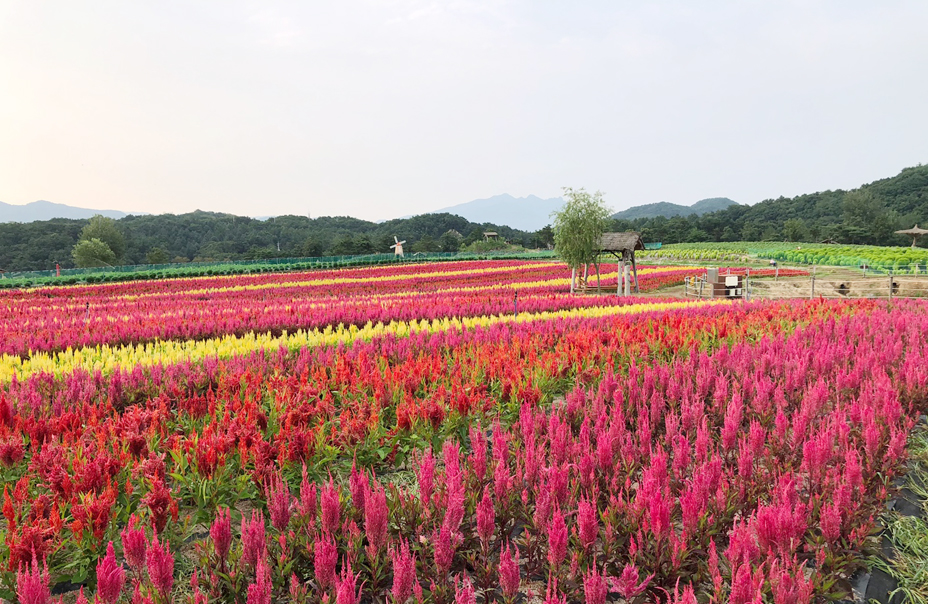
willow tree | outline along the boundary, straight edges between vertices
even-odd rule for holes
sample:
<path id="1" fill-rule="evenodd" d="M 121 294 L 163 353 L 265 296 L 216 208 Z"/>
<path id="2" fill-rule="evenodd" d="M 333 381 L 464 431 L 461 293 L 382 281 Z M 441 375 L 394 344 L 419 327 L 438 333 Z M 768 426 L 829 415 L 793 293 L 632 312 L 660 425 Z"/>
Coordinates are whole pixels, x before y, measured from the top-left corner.
<path id="1" fill-rule="evenodd" d="M 552 213 L 554 234 L 555 251 L 572 270 L 571 283 L 571 294 L 575 288 L 577 268 L 593 263 L 599 276 L 598 256 L 602 235 L 609 226 L 611 211 L 604 202 L 602 192 L 589 193 L 582 188 L 576 190 L 565 186 L 564 191 L 565 204 L 558 210 Z"/>

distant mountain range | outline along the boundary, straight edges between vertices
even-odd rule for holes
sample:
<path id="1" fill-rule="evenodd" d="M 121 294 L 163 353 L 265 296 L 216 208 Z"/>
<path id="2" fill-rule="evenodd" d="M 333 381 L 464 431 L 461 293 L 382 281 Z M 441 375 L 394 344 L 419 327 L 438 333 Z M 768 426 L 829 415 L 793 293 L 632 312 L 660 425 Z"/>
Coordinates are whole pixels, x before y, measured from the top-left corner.
<path id="1" fill-rule="evenodd" d="M 489 223 L 508 226 L 525 231 L 536 231 L 551 223 L 550 214 L 561 207 L 565 201 L 561 198 L 542 199 L 534 195 L 518 198 L 508 194 L 501 194 L 489 198 L 476 200 L 436 210 L 430 213 L 448 213 L 457 215 L 476 223 Z"/>
<path id="2" fill-rule="evenodd" d="M 699 215 L 726 209 L 731 206 L 739 204 L 730 199 L 722 197 L 723 198 L 710 198 L 701 200 L 690 206 L 686 206 L 667 202 L 660 202 L 635 206 L 612 215 L 616 219 L 633 220 L 643 218 L 686 216 L 694 214 Z"/>
<path id="3" fill-rule="evenodd" d="M 9 222 L 27 223 L 37 221 L 49 220 L 55 218 L 81 219 L 90 218 L 98 214 L 116 219 L 128 216 L 126 212 L 111 210 L 99 210 L 82 208 L 40 200 L 23 205 L 16 205 L 0 202 L 0 223 Z"/>

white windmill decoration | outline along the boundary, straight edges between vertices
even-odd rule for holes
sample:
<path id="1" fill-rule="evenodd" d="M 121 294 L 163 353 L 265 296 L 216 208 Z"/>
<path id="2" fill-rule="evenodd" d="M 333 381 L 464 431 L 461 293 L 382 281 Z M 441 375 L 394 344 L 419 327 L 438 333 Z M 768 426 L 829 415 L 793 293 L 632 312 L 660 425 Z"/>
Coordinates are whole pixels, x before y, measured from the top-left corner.
<path id="1" fill-rule="evenodd" d="M 401 241 L 400 242 L 396 236 L 394 236 L 395 244 L 390 246 L 395 251 L 395 255 L 400 257 L 404 257 L 403 246 L 406 242 L 406 240 Z"/>

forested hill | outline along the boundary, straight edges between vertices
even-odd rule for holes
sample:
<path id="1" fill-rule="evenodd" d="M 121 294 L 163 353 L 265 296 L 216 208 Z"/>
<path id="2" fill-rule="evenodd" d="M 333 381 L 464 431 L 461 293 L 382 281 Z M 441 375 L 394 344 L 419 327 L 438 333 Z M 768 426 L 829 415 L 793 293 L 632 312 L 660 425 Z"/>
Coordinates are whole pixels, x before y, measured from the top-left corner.
<path id="1" fill-rule="evenodd" d="M 453 214 L 429 214 L 377 223 L 346 217 L 323 217 L 312 219 L 300 216 L 281 216 L 266 221 L 226 214 L 197 211 L 179 215 L 168 214 L 124 217 L 114 223 L 126 238 L 126 252 L 119 264 L 252 259 L 274 257 L 294 257 L 361 254 L 389 251 L 395 235 L 407 241 L 406 251 L 456 251 L 460 246 L 482 239 L 484 231 L 491 230 L 513 243 L 534 245 L 533 235 L 504 226 L 474 223 Z M 54 267 L 56 260 L 65 268 L 74 266 L 71 251 L 88 220 L 55 219 L 22 224 L 0 223 L 0 270 L 46 270 Z"/>
<path id="2" fill-rule="evenodd" d="M 916 223 L 928 227 L 928 166 L 920 166 L 905 169 L 896 176 L 869 183 L 853 191 L 832 190 L 789 198 L 770 199 L 751 206 L 735 205 L 723 210 L 698 216 L 663 217 L 616 221 L 615 228 L 619 230 L 639 230 L 645 241 L 670 243 L 708 241 L 822 241 L 831 240 L 842 243 L 889 245 L 904 245 L 911 242 L 910 238 L 893 234 L 896 230 L 910 228 Z M 928 245 L 924 239 L 920 245 Z"/>
<path id="3" fill-rule="evenodd" d="M 635 206 L 614 214 L 612 218 L 623 220 L 632 220 L 644 218 L 683 216 L 694 214 L 699 215 L 724 209 L 732 205 L 738 205 L 733 200 L 726 198 L 710 198 L 701 200 L 690 206 L 686 206 L 667 202 L 660 202 Z"/>

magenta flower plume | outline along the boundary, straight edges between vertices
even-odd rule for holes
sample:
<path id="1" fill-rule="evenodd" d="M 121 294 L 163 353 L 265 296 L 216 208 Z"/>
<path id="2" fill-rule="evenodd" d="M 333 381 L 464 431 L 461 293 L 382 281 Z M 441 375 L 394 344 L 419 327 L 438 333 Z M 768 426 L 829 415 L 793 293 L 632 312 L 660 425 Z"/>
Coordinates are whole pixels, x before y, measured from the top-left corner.
<path id="1" fill-rule="evenodd" d="M 121 566 L 117 563 L 114 550 L 113 543 L 109 542 L 106 555 L 99 561 L 96 568 L 97 586 L 97 596 L 105 604 L 113 604 L 118 600 L 124 585 L 125 579 L 125 572 Z"/>
<path id="2" fill-rule="evenodd" d="M 257 565 L 255 582 L 247 587 L 247 604 L 271 604 L 272 588 L 273 587 L 270 575 L 270 571 L 264 559 L 259 559 Z"/>
<path id="3" fill-rule="evenodd" d="M 335 584 L 338 553 L 336 545 L 333 539 L 329 535 L 325 535 L 316 541 L 314 548 L 314 571 L 316 576 L 316 580 L 323 589 L 327 589 Z"/>
<path id="4" fill-rule="evenodd" d="M 266 537 L 264 516 L 253 510 L 250 520 L 246 520 L 243 515 L 241 525 L 241 537 L 243 548 L 242 561 L 247 565 L 253 568 L 256 567 L 258 560 L 264 558 L 266 553 Z"/>
<path id="5" fill-rule="evenodd" d="M 389 512 L 387 504 L 385 491 L 382 486 L 376 485 L 366 493 L 364 506 L 365 518 L 365 532 L 369 546 L 369 554 L 374 558 L 386 545 Z"/>
<path id="6" fill-rule="evenodd" d="M 330 478 L 328 482 L 323 488 L 321 496 L 321 505 L 322 527 L 323 532 L 330 534 L 334 534 L 338 532 L 340 528 L 341 507 L 338 489 Z"/>
<path id="7" fill-rule="evenodd" d="M 289 524 L 291 516 L 291 497 L 289 486 L 281 476 L 278 474 L 271 478 L 267 488 L 268 496 L 268 509 L 270 516 L 272 526 L 279 532 L 283 533 Z"/>
<path id="8" fill-rule="evenodd" d="M 455 604 L 476 604 L 476 594 L 473 586 L 470 580 L 467 576 L 465 576 L 459 583 L 459 578 L 455 576 Z"/>
<path id="9" fill-rule="evenodd" d="M 217 510 L 217 514 L 210 529 L 210 534 L 216 553 L 220 560 L 226 561 L 231 545 L 231 517 L 229 508 L 221 508 Z"/>
<path id="10" fill-rule="evenodd" d="M 640 575 L 637 566 L 633 564 L 627 564 L 624 568 L 622 574 L 617 578 L 612 578 L 612 588 L 620 594 L 624 598 L 628 600 L 637 596 L 644 592 L 654 575 L 651 575 L 640 581 Z"/>
<path id="11" fill-rule="evenodd" d="M 548 560 L 552 567 L 559 567 L 565 559 L 567 546 L 568 533 L 564 517 L 559 508 L 556 508 L 547 526 L 548 538 Z"/>
<path id="12" fill-rule="evenodd" d="M 16 573 L 16 594 L 18 601 L 22 604 L 50 604 L 51 598 L 49 585 L 50 579 L 47 564 L 41 570 L 35 555 L 33 555 L 31 566 L 27 564 L 25 571 L 21 569 Z"/>
<path id="13" fill-rule="evenodd" d="M 590 572 L 583 577 L 583 585 L 586 604 L 605 604 L 608 588 L 605 577 L 596 571 L 595 566 Z"/>
<path id="14" fill-rule="evenodd" d="M 413 592 L 413 585 L 417 584 L 416 565 L 415 557 L 410 552 L 408 541 L 403 540 L 398 549 L 394 549 L 392 554 L 393 570 L 394 575 L 392 593 L 395 604 L 402 604 L 408 600 Z"/>
<path id="15" fill-rule="evenodd" d="M 358 575 L 353 573 L 350 562 L 347 562 L 336 585 L 336 600 L 335 604 L 357 604 L 360 600 L 360 593 L 356 586 Z"/>
<path id="16" fill-rule="evenodd" d="M 138 574 L 146 565 L 146 552 L 148 544 L 144 529 L 137 528 L 137 517 L 133 514 L 130 518 L 128 526 L 122 530 L 121 534 L 124 556 L 130 568 Z"/>
<path id="17" fill-rule="evenodd" d="M 579 502 L 577 510 L 577 517 L 578 531 L 581 544 L 585 550 L 589 549 L 595 542 L 597 537 L 599 528 L 597 511 L 594 503 L 584 500 Z"/>
<path id="18" fill-rule="evenodd" d="M 510 552 L 510 546 L 508 542 L 501 553 L 499 567 L 499 579 L 503 592 L 504 596 L 510 599 L 515 597 L 518 593 L 521 584 L 521 580 L 519 562 L 519 550 L 513 546 L 514 554 Z"/>
<path id="19" fill-rule="evenodd" d="M 146 561 L 149 578 L 158 592 L 167 597 L 173 586 L 174 557 L 170 552 L 167 545 L 159 542 L 157 535 L 155 535 L 146 553 Z"/>

